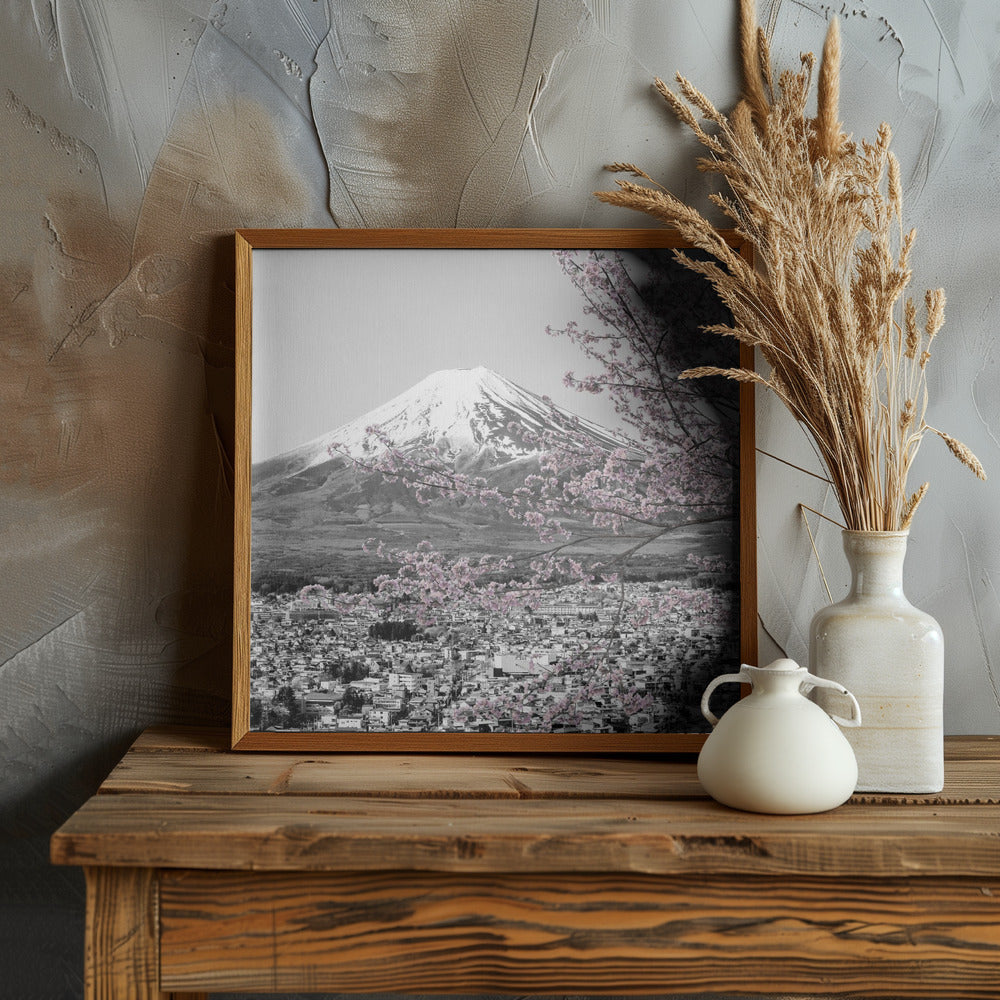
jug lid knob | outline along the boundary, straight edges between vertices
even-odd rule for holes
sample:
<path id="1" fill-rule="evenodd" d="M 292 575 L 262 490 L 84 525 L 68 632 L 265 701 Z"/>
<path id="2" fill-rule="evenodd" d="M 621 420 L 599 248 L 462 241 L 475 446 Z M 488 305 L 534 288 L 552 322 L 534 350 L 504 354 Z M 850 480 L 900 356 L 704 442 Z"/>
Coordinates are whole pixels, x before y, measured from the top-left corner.
<path id="1" fill-rule="evenodd" d="M 773 671 L 803 671 L 807 668 L 801 667 L 795 660 L 788 658 L 778 658 L 763 668 L 758 668 Z"/>

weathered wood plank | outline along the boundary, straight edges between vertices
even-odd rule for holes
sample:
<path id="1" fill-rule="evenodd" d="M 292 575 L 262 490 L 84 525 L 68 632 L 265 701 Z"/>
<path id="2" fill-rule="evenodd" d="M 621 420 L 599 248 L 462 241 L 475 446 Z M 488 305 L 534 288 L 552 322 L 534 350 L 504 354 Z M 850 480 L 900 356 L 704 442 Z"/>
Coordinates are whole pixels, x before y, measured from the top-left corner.
<path id="1" fill-rule="evenodd" d="M 101 786 L 101 793 L 265 794 L 410 797 L 431 798 L 570 798 L 679 799 L 705 796 L 691 761 L 576 757 L 538 758 L 531 757 L 371 755 L 218 754 L 176 749 L 161 753 L 129 752 Z M 925 806 L 952 803 L 1000 803 L 1000 767 L 992 773 L 981 761 L 963 758 L 947 762 L 945 789 L 938 795 L 887 795 L 869 792 L 855 796 L 853 802 Z"/>
<path id="2" fill-rule="evenodd" d="M 564 757 L 544 758 L 531 757 L 369 755 L 212 754 L 174 751 L 167 753 L 128 753 L 101 786 L 101 793 L 144 792 L 171 792 L 191 794 L 272 794 L 444 798 L 678 798 L 705 797 L 691 761 Z"/>
<path id="3" fill-rule="evenodd" d="M 1000 804 L 1000 764 L 984 758 L 962 755 L 945 760 L 945 781 L 943 791 L 935 794 L 894 794 L 871 792 L 858 793 L 850 800 L 855 803 L 926 807 L 950 804 Z"/>
<path id="4" fill-rule="evenodd" d="M 164 751 L 185 751 L 224 754 L 230 752 L 230 733 L 228 729 L 212 727 L 156 726 L 148 729 L 139 736 L 129 751 L 129 756 Z M 946 761 L 1000 761 L 1000 735 L 980 736 L 946 736 L 944 744 Z M 269 754 L 257 753 L 237 753 L 236 756 L 244 760 L 261 759 Z M 340 752 L 323 755 L 333 759 L 349 756 L 373 756 Z M 297 754 L 299 758 L 318 755 L 301 748 Z M 694 762 L 694 753 L 685 755 L 687 760 Z M 669 755 L 657 755 L 658 760 L 669 759 Z M 505 755 L 488 755 L 500 760 Z M 537 762 L 540 758 L 534 755 L 531 759 Z M 382 757 L 382 753 L 374 755 L 375 759 Z M 572 754 L 571 757 L 579 758 L 581 754 Z M 286 751 L 277 755 L 284 756 Z M 423 754 L 413 755 L 420 758 Z"/>
<path id="5" fill-rule="evenodd" d="M 986 735 L 984 736 L 946 736 L 944 743 L 945 760 L 961 760 L 1000 761 L 1000 735 Z"/>
<path id="6" fill-rule="evenodd" d="M 235 368 L 234 388 L 235 418 L 233 452 L 233 506 L 234 510 L 233 537 L 233 617 L 231 741 L 233 745 L 250 729 L 251 561 L 251 406 L 253 396 L 251 382 L 252 360 L 252 285 L 253 281 L 252 244 L 238 230 L 235 234 Z"/>
<path id="7" fill-rule="evenodd" d="M 88 866 L 88 998 L 172 997 L 156 987 L 156 868 L 165 888 L 164 984 L 169 988 L 425 992 L 769 992 L 908 997 L 995 996 L 1000 928 L 1000 737 L 946 739 L 946 788 L 940 796 L 858 796 L 833 813 L 802 817 L 758 816 L 727 810 L 703 796 L 690 759 L 635 757 L 229 753 L 227 730 L 165 728 L 145 732 L 102 788 L 52 839 L 53 861 Z"/>
<path id="8" fill-rule="evenodd" d="M 217 753 L 227 753 L 230 749 L 230 733 L 228 729 L 203 726 L 152 726 L 137 738 L 128 753 L 142 753 L 166 750 L 187 750 Z M 944 760 L 1000 761 L 1000 736 L 946 736 L 944 742 Z M 258 754 L 245 754 L 251 759 Z"/>
<path id="9" fill-rule="evenodd" d="M 230 751 L 230 733 L 228 729 L 213 727 L 155 726 L 147 729 L 138 737 L 128 752 L 128 755 L 177 751 L 186 751 L 204 753 L 224 753 Z"/>
<path id="10" fill-rule="evenodd" d="M 178 990 L 193 985 L 219 990 L 576 993 L 582 994 L 824 992 L 835 987 L 837 995 L 865 988 L 870 996 L 976 998 L 995 997 L 1000 975 L 1000 880 L 938 879 L 857 880 L 748 878 L 735 884 L 732 879 L 627 875 L 470 876 L 406 873 L 375 875 L 296 875 L 168 872 L 163 875 L 161 956 L 163 984 Z"/>
<path id="11" fill-rule="evenodd" d="M 169 993 L 160 991 L 158 926 L 159 910 L 157 872 L 147 869 L 105 868 L 86 868 L 87 897 L 85 956 L 85 1000 L 207 1000 L 207 994 L 200 992 Z"/>
<path id="12" fill-rule="evenodd" d="M 87 902 L 85 949 L 85 995 L 88 1000 L 123 1000 L 130 996 L 140 1000 L 160 1000 L 157 928 L 156 874 L 148 869 L 104 868 L 86 868 Z"/>
<path id="13" fill-rule="evenodd" d="M 954 805 L 931 810 L 848 804 L 828 814 L 796 817 L 760 816 L 732 811 L 706 799 L 666 801 L 623 800 L 340 798 L 317 796 L 174 796 L 162 794 L 95 795 L 52 837 L 54 863 L 280 870 L 323 870 L 562 871 L 833 874 L 883 876 L 919 874 L 994 875 L 1000 863 L 1000 810 L 987 806 Z"/>
<path id="14" fill-rule="evenodd" d="M 175 726 L 152 726 L 139 736 L 129 752 L 150 752 L 179 749 L 223 753 L 230 751 L 230 732 L 228 728 Z M 945 760 L 1000 760 L 1000 735 L 956 735 L 944 737 Z"/>
<path id="15" fill-rule="evenodd" d="M 707 737 L 705 733 L 537 733 L 423 732 L 322 732 L 248 731 L 232 745 L 237 752 L 328 753 L 403 753 L 420 755 L 428 753 L 491 754 L 529 753 L 541 756 L 548 754 L 600 755 L 698 753 Z"/>

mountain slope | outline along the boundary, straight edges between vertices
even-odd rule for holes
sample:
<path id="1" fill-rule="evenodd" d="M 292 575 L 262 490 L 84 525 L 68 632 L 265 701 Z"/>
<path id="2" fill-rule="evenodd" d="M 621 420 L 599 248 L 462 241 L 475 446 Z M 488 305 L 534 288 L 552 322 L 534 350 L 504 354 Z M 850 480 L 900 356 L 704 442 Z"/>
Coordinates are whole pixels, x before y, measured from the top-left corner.
<path id="1" fill-rule="evenodd" d="M 542 451 L 524 440 L 524 434 L 544 435 L 568 442 L 583 437 L 587 444 L 610 450 L 627 443 L 605 428 L 582 419 L 486 368 L 436 371 L 405 392 L 360 417 L 293 450 L 255 465 L 252 470 L 253 535 L 252 540 L 254 574 L 267 571 L 361 574 L 374 564 L 361 550 L 366 538 L 377 537 L 394 547 L 412 547 L 425 538 L 437 548 L 453 552 L 525 553 L 537 549 L 537 534 L 498 509 L 459 497 L 435 497 L 422 504 L 406 484 L 388 479 L 370 465 L 384 452 L 386 439 L 406 457 L 424 456 L 433 447 L 436 463 L 447 470 L 484 477 L 489 485 L 507 493 L 523 485 L 527 476 L 539 473 Z M 382 438 L 370 432 L 377 427 Z"/>
<path id="2" fill-rule="evenodd" d="M 535 433 L 552 432 L 567 438 L 580 432 L 602 447 L 613 448 L 625 443 L 606 429 L 581 418 L 484 367 L 437 371 L 396 397 L 356 419 L 293 450 L 254 465 L 252 474 L 255 487 L 277 478 L 288 478 L 325 464 L 340 455 L 362 460 L 380 454 L 385 448 L 368 430 L 375 427 L 403 453 L 434 447 L 442 460 L 460 470 L 472 465 L 499 465 L 516 458 L 539 453 L 522 439 L 523 432 Z"/>

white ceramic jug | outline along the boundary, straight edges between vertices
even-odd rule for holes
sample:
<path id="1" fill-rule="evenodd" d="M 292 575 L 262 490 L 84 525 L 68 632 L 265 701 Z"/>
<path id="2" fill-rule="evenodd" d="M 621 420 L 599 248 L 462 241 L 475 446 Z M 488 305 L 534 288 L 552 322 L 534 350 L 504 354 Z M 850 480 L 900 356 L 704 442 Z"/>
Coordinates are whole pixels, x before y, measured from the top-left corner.
<path id="1" fill-rule="evenodd" d="M 705 690 L 701 704 L 703 714 L 714 728 L 699 754 L 697 774 L 707 793 L 727 806 L 748 811 L 785 814 L 813 813 L 832 809 L 846 801 L 854 791 L 859 773 L 851 746 L 838 726 L 860 726 L 860 709 L 854 696 L 838 683 L 813 675 L 790 659 L 778 659 L 765 668 L 743 665 L 739 673 L 717 676 Z M 709 708 L 709 699 L 717 686 L 729 683 L 750 683 L 753 692 L 729 708 L 719 721 Z M 820 687 L 838 691 L 851 705 L 850 718 L 831 715 L 804 696 L 812 689 Z"/>

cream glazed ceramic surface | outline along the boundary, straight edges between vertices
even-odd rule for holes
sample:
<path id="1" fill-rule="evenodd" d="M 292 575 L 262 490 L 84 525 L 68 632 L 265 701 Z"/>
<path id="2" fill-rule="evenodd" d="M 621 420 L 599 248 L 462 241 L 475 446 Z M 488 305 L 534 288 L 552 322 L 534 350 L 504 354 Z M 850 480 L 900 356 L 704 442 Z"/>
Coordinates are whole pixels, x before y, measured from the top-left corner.
<path id="1" fill-rule="evenodd" d="M 843 532 L 843 544 L 853 578 L 850 592 L 845 600 L 818 611 L 810 627 L 810 668 L 813 673 L 851 688 L 861 705 L 864 725 L 848 734 L 857 758 L 859 771 L 858 790 L 897 793 L 934 793 L 943 788 L 943 637 L 936 619 L 912 606 L 903 593 L 902 575 L 908 532 Z M 828 703 L 822 691 L 817 698 L 821 706 Z"/>
<path id="2" fill-rule="evenodd" d="M 718 801 L 734 808 L 756 812 L 788 814 L 823 812 L 842 804 L 856 790 L 857 770 L 854 753 L 837 724 L 853 727 L 860 723 L 860 709 L 852 694 L 839 684 L 816 677 L 790 659 L 780 659 L 763 668 L 743 665 L 739 673 L 715 677 L 702 696 L 702 712 L 714 727 L 698 758 L 698 777 L 707 792 Z M 709 701 L 717 685 L 730 682 L 751 684 L 751 694 L 734 705 L 718 720 L 711 711 Z M 816 686 L 835 690 L 841 704 L 850 708 L 849 717 L 832 716 L 805 696 Z"/>

